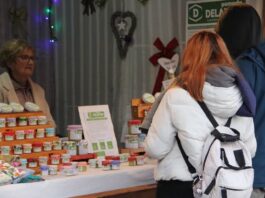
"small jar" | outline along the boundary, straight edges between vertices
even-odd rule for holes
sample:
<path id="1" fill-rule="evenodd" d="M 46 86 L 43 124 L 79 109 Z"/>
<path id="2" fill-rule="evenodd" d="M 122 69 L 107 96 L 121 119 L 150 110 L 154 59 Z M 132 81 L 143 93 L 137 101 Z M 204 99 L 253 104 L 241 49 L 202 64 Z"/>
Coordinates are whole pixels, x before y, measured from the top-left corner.
<path id="1" fill-rule="evenodd" d="M 89 153 L 88 152 L 88 141 L 86 140 L 80 140 L 78 144 L 78 154 L 80 155 Z"/>
<path id="2" fill-rule="evenodd" d="M 139 165 L 144 165 L 144 159 L 145 159 L 144 155 L 138 155 L 140 156 L 136 156 L 136 164 Z"/>
<path id="3" fill-rule="evenodd" d="M 97 166 L 97 159 L 89 159 L 89 164 L 90 168 L 96 168 Z"/>
<path id="4" fill-rule="evenodd" d="M 17 140 L 21 140 L 25 138 L 25 134 L 24 130 L 18 130 L 14 133 L 16 134 L 16 138 Z"/>
<path id="5" fill-rule="evenodd" d="M 58 166 L 56 165 L 49 165 L 49 175 L 56 175 L 58 170 Z"/>
<path id="6" fill-rule="evenodd" d="M 69 140 L 75 140 L 77 141 L 82 140 L 83 130 L 82 125 L 68 125 L 67 129 L 69 138 Z"/>
<path id="7" fill-rule="evenodd" d="M 44 176 L 48 176 L 49 174 L 49 167 L 46 163 L 46 165 L 40 165 L 41 175 Z"/>
<path id="8" fill-rule="evenodd" d="M 105 159 L 102 155 L 101 157 L 97 157 L 97 166 L 98 168 L 102 168 L 103 167 L 102 163 Z"/>
<path id="9" fill-rule="evenodd" d="M 61 157 L 62 163 L 70 163 L 70 158 L 72 157 L 68 154 L 62 154 Z"/>
<path id="10" fill-rule="evenodd" d="M 38 123 L 39 125 L 43 125 L 47 124 L 47 116 L 38 116 Z"/>
<path id="11" fill-rule="evenodd" d="M 42 148 L 43 144 L 38 142 L 36 142 L 32 144 L 34 154 L 35 153 L 37 153 L 42 151 Z"/>
<path id="12" fill-rule="evenodd" d="M 126 162 L 128 162 L 128 159 L 130 155 L 129 153 L 122 153 L 118 156 L 120 156 L 120 159 L 121 163 Z"/>
<path id="13" fill-rule="evenodd" d="M 46 137 L 54 137 L 55 135 L 55 128 L 46 128 Z"/>
<path id="14" fill-rule="evenodd" d="M 34 131 L 35 133 L 34 129 L 29 129 L 24 131 L 26 132 L 25 133 L 26 139 L 33 139 L 34 137 Z"/>
<path id="15" fill-rule="evenodd" d="M 9 147 L 11 146 L 1 146 L 1 154 L 4 155 L 10 155 L 11 148 Z"/>
<path id="16" fill-rule="evenodd" d="M 21 144 L 17 144 L 19 145 L 14 145 L 13 150 L 14 150 L 14 154 L 17 155 L 19 155 L 23 153 L 23 148 Z"/>
<path id="17" fill-rule="evenodd" d="M 5 132 L 4 131 L 5 140 L 8 141 L 13 141 L 14 139 L 15 134 L 14 131 L 10 130 L 9 130 Z"/>
<path id="18" fill-rule="evenodd" d="M 61 167 L 61 173 L 66 176 L 70 176 L 78 174 L 77 173 L 77 171 L 75 167 L 73 167 L 71 163 L 65 163 L 67 164 L 63 164 Z"/>
<path id="19" fill-rule="evenodd" d="M 120 160 L 112 160 L 111 163 L 111 168 L 112 170 L 116 170 L 120 169 Z"/>
<path id="20" fill-rule="evenodd" d="M 33 168 L 37 167 L 38 163 L 37 164 L 38 160 L 34 158 L 30 158 L 29 160 L 28 158 L 28 166 L 29 168 Z"/>
<path id="21" fill-rule="evenodd" d="M 140 134 L 141 132 L 139 128 L 141 125 L 141 120 L 129 120 L 128 123 L 128 130 L 129 134 Z"/>
<path id="22" fill-rule="evenodd" d="M 103 170 L 111 170 L 111 162 L 109 160 L 106 160 L 102 161 Z"/>
<path id="23" fill-rule="evenodd" d="M 7 126 L 10 127 L 15 127 L 16 125 L 16 118 L 14 117 L 10 117 L 6 119 L 7 123 Z"/>
<path id="24" fill-rule="evenodd" d="M 144 148 L 144 143 L 146 136 L 147 135 L 142 133 L 138 135 L 138 140 L 139 148 Z"/>
<path id="25" fill-rule="evenodd" d="M 71 155 L 77 155 L 77 143 L 74 141 L 65 141 L 64 144 L 63 148 L 68 151 L 66 152 Z"/>
<path id="26" fill-rule="evenodd" d="M 52 149 L 52 142 L 44 142 L 43 145 L 43 150 L 46 151 L 51 151 Z"/>
<path id="27" fill-rule="evenodd" d="M 62 150 L 62 144 L 60 140 L 56 141 L 53 141 L 53 150 Z"/>
<path id="28" fill-rule="evenodd" d="M 130 166 L 136 166 L 137 165 L 136 161 L 136 157 L 134 156 L 132 156 L 128 158 L 129 167 Z"/>
<path id="29" fill-rule="evenodd" d="M 79 173 L 80 172 L 86 172 L 87 170 L 87 162 L 79 162 L 77 165 Z"/>
<path id="30" fill-rule="evenodd" d="M 45 129 L 43 128 L 38 128 L 36 131 L 36 138 L 44 138 Z"/>
<path id="31" fill-rule="evenodd" d="M 19 160 L 21 165 L 21 168 L 26 168 L 27 166 L 27 159 L 23 158 L 19 158 L 21 159 Z"/>
<path id="32" fill-rule="evenodd" d="M 31 153 L 32 151 L 32 144 L 23 144 L 23 153 L 28 154 L 26 153 Z"/>
<path id="33" fill-rule="evenodd" d="M 139 146 L 138 139 L 138 135 L 126 135 L 125 138 L 125 148 L 133 149 L 137 149 Z"/>
<path id="34" fill-rule="evenodd" d="M 60 155 L 58 154 L 55 154 L 51 155 L 51 164 L 56 165 L 58 165 L 60 162 Z"/>
<path id="35" fill-rule="evenodd" d="M 18 118 L 18 126 L 27 126 L 27 118 L 23 116 L 22 116 Z"/>
<path id="36" fill-rule="evenodd" d="M 39 156 L 39 163 L 40 167 L 42 165 L 47 165 L 48 163 L 48 157 L 46 156 Z"/>
<path id="37" fill-rule="evenodd" d="M 4 128 L 6 124 L 6 119 L 4 118 L 0 118 L 0 128 Z"/>
<path id="38" fill-rule="evenodd" d="M 28 122 L 30 126 L 37 125 L 38 117 L 34 116 L 30 116 L 29 118 L 28 116 Z"/>

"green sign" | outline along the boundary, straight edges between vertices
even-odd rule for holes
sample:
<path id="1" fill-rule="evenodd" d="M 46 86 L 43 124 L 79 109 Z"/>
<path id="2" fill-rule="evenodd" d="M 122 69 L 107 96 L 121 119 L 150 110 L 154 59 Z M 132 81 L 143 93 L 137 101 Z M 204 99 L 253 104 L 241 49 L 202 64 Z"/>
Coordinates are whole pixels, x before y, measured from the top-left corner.
<path id="1" fill-rule="evenodd" d="M 199 24 L 216 23 L 218 19 L 226 7 L 228 7 L 238 2 L 245 2 L 245 0 L 225 0 L 223 1 L 204 1 L 192 2 L 188 2 L 188 24 L 190 25 L 195 24 Z"/>
<path id="2" fill-rule="evenodd" d="M 104 111 L 100 111 L 96 112 L 88 112 L 87 116 L 88 115 L 87 121 L 88 119 L 88 121 L 101 120 L 106 120 L 107 119 L 104 114 Z"/>

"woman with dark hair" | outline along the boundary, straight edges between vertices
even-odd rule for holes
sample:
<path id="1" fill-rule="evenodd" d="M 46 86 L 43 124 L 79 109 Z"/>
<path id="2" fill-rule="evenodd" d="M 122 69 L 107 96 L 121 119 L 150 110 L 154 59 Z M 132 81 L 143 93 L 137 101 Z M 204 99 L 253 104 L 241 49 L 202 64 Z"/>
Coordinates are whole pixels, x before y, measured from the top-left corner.
<path id="1" fill-rule="evenodd" d="M 8 41 L 4 44 L 0 50 L 0 65 L 8 71 L 0 75 L 0 102 L 5 103 L 9 103 L 13 102 L 18 103 L 24 106 L 25 102 L 31 102 L 35 103 L 39 106 L 41 111 L 45 113 L 50 123 L 55 126 L 55 124 L 50 112 L 48 104 L 45 98 L 45 94 L 43 88 L 39 85 L 37 83 L 33 82 L 31 78 L 33 74 L 35 67 L 35 50 L 26 41 L 18 39 L 13 39 Z"/>
<path id="2" fill-rule="evenodd" d="M 236 4 L 236 5 L 229 7 L 222 15 L 216 27 L 216 31 L 224 40 L 230 52 L 236 60 L 236 62 L 244 76 L 249 83 L 256 97 L 256 114 L 254 118 L 255 129 L 255 133 L 257 140 L 257 151 L 255 157 L 253 158 L 254 176 L 254 190 L 251 198 L 264 198 L 265 194 L 265 124 L 264 120 L 265 116 L 265 85 L 264 87 L 265 79 L 265 43 L 261 41 L 262 32 L 261 27 L 262 27 L 260 18 L 257 12 L 252 6 L 245 4 Z"/>
<path id="3" fill-rule="evenodd" d="M 254 134 L 254 126 L 252 117 L 255 105 L 248 109 L 252 109 L 246 114 L 241 114 L 241 109 L 246 107 L 245 99 L 248 98 L 239 87 L 237 83 L 237 77 L 241 76 L 230 55 L 221 37 L 215 33 L 207 31 L 203 31 L 195 34 L 190 38 L 184 51 L 181 64 L 181 71 L 175 81 L 166 92 L 161 101 L 153 118 L 145 143 L 145 149 L 148 156 L 159 160 L 155 173 L 155 180 L 158 181 L 157 190 L 157 198 L 164 198 L 179 197 L 193 198 L 192 185 L 192 177 L 180 151 L 175 136 L 178 136 L 191 164 L 198 170 L 200 170 L 202 155 L 202 149 L 207 138 L 213 129 L 209 121 L 200 107 L 197 101 L 203 101 L 208 107 L 219 124 L 224 125 L 227 121 L 229 117 L 233 116 L 231 127 L 241 131 L 240 137 L 246 144 L 253 157 L 256 149 L 256 142 Z M 241 116 L 234 116 L 236 114 Z"/>

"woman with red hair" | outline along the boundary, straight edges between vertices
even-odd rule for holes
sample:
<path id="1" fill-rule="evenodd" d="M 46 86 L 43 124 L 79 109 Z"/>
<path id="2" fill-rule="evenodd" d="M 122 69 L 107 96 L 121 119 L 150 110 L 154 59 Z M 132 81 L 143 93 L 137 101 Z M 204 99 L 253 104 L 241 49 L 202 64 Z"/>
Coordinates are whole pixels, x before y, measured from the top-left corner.
<path id="1" fill-rule="evenodd" d="M 175 138 L 176 134 L 179 138 L 183 148 L 188 157 L 189 162 L 193 165 L 196 170 L 200 170 L 202 154 L 202 150 L 206 139 L 213 129 L 211 123 L 206 116 L 197 101 L 203 101 L 219 124 L 224 126 L 228 119 L 232 116 L 231 127 L 240 131 L 240 138 L 247 146 L 253 157 L 255 155 L 256 147 L 256 142 L 254 134 L 253 116 L 255 113 L 255 98 L 250 88 L 242 76 L 232 60 L 225 44 L 220 36 L 213 32 L 207 31 L 202 31 L 195 34 L 190 38 L 184 51 L 181 64 L 182 68 L 176 80 L 167 91 L 163 97 L 153 118 L 145 143 L 145 149 L 148 156 L 158 160 L 158 164 L 155 172 L 155 179 L 158 183 L 157 188 L 157 197 L 173 197 L 188 198 L 193 197 L 192 188 L 192 176 L 189 171 Z"/>

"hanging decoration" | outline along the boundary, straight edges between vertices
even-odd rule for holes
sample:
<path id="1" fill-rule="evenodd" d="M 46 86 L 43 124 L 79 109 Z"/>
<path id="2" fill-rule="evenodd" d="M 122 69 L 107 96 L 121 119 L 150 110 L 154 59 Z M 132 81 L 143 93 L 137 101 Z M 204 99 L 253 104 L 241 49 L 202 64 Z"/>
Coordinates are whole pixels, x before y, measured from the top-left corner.
<path id="1" fill-rule="evenodd" d="M 108 0 L 95 0 L 95 5 L 100 8 L 103 8 Z"/>
<path id="2" fill-rule="evenodd" d="M 161 52 L 156 53 L 149 58 L 150 62 L 155 66 L 159 65 L 158 64 L 158 60 L 161 58 L 165 58 L 170 59 L 175 55 L 175 48 L 178 47 L 179 44 L 177 39 L 175 38 L 173 38 L 165 47 L 164 45 L 160 39 L 161 38 L 157 38 L 154 43 L 154 46 Z M 162 67 L 160 67 L 158 72 L 153 90 L 152 94 L 154 95 L 156 92 L 160 92 L 161 91 L 162 83 L 165 73 L 165 69 Z"/>
<path id="3" fill-rule="evenodd" d="M 139 0 L 137 1 L 144 5 L 146 5 L 148 1 L 149 0 Z"/>
<path id="4" fill-rule="evenodd" d="M 9 17 L 11 21 L 12 27 L 12 33 L 14 38 L 19 38 L 26 39 L 27 35 L 28 35 L 26 27 L 27 17 L 27 12 L 26 8 L 22 7 L 18 8 L 17 9 L 16 6 L 14 7 L 9 8 L 8 13 Z"/>
<path id="5" fill-rule="evenodd" d="M 58 40 L 56 36 L 55 35 L 55 26 L 53 22 L 53 18 L 54 6 L 54 1 L 57 1 L 55 0 L 49 0 L 48 5 L 48 6 L 45 10 L 45 14 L 46 14 L 45 18 L 48 22 L 49 28 L 49 35 L 50 37 L 49 42 L 53 43 Z"/>
<path id="6" fill-rule="evenodd" d="M 136 17 L 132 12 L 128 11 L 124 12 L 120 11 L 117 11 L 112 15 L 111 20 L 111 27 L 113 32 L 116 39 L 117 44 L 120 56 L 122 59 L 126 57 L 129 45 L 132 44 L 133 38 L 133 34 L 136 28 L 136 26 L 137 22 Z"/>

